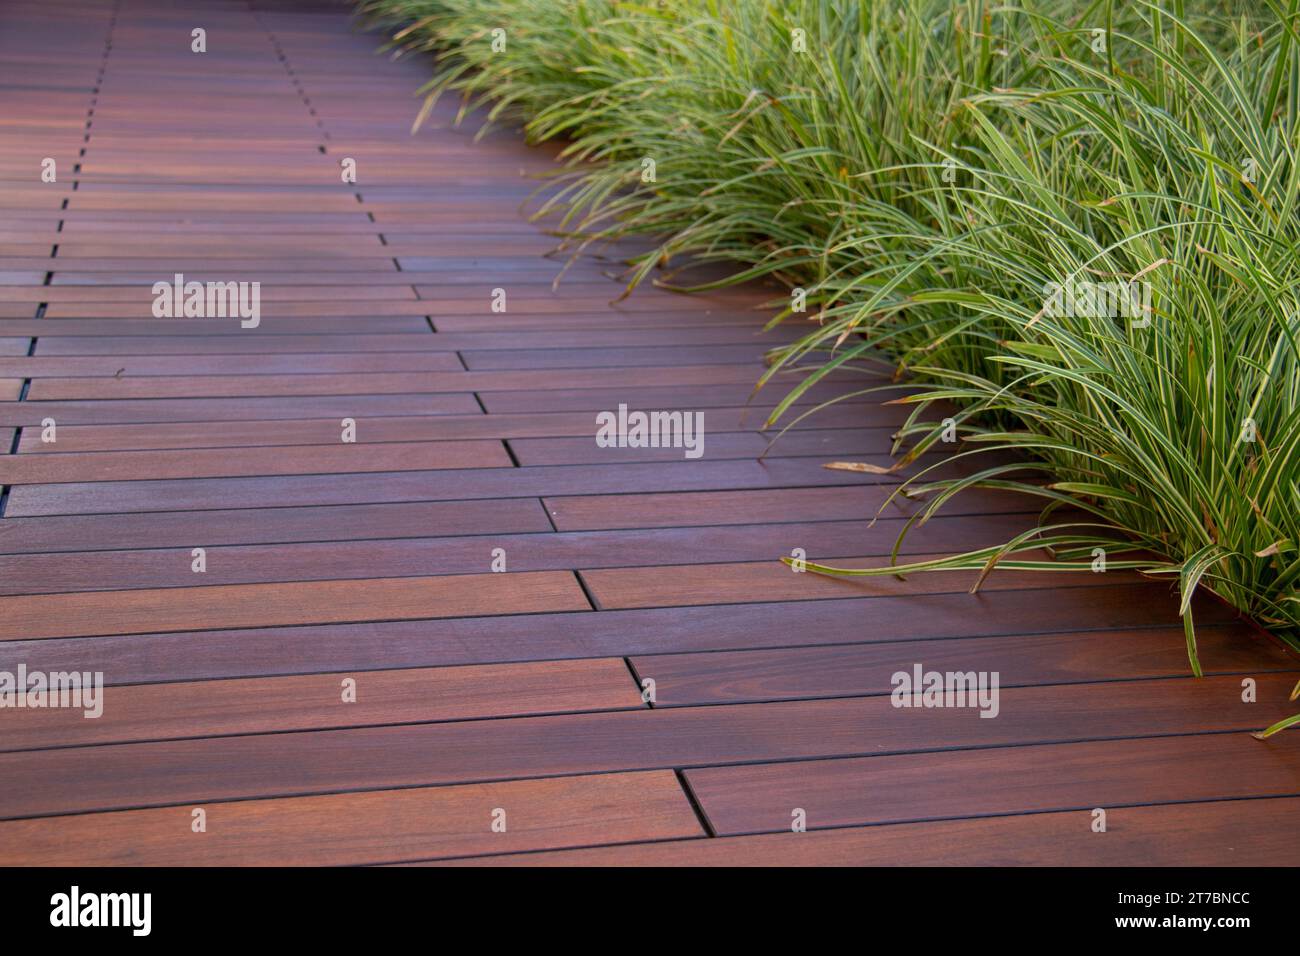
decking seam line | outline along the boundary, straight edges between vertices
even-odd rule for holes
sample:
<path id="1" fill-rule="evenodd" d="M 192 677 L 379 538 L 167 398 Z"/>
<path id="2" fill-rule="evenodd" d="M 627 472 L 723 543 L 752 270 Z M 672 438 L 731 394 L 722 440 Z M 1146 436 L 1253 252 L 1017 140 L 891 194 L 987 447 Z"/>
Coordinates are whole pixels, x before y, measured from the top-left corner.
<path id="1" fill-rule="evenodd" d="M 624 655 L 621 659 L 632 679 L 635 691 L 642 699 L 642 704 L 645 709 L 655 709 L 656 705 L 653 699 L 649 700 L 645 700 L 645 688 L 633 662 L 630 655 Z"/>
<path id="2" fill-rule="evenodd" d="M 590 606 L 592 611 L 599 611 L 603 610 L 602 606 L 591 589 L 583 574 L 581 569 L 569 569 Z"/>
<path id="3" fill-rule="evenodd" d="M 544 496 L 535 496 L 535 500 L 539 503 L 540 508 L 550 526 L 551 533 L 560 534 L 569 532 L 561 532 L 555 521 L 555 516 L 551 513 Z M 544 531 L 536 533 L 548 533 Z M 646 529 L 636 529 L 639 530 L 648 530 Z"/>
<path id="4" fill-rule="evenodd" d="M 718 836 L 716 829 L 712 823 L 703 804 L 699 799 L 683 770 L 674 768 L 673 772 L 674 778 L 682 792 L 704 833 L 705 837 L 714 838 Z"/>

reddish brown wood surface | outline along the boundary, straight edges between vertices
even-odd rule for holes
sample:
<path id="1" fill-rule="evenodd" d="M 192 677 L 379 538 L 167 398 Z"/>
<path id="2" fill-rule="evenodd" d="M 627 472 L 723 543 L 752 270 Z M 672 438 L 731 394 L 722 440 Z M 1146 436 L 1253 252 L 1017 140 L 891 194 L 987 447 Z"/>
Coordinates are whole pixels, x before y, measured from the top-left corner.
<path id="1" fill-rule="evenodd" d="M 862 395 L 804 418 L 771 448 L 764 422 L 788 381 L 752 393 L 766 350 L 800 334 L 797 322 L 760 334 L 781 289 L 759 285 L 682 297 L 647 284 L 626 300 L 611 277 L 643 243 L 590 250 L 553 286 L 563 261 L 520 207 L 556 155 L 503 128 L 476 140 L 445 102 L 411 135 L 427 59 L 376 57 L 379 36 L 355 32 L 345 11 L 314 3 L 253 4 L 15 0 L 0 9 L 0 672 L 103 674 L 102 710 L 0 708 L 0 864 L 456 864 L 1291 864 L 1300 806 L 1300 736 L 1257 742 L 1248 733 L 1290 713 L 1298 662 L 1218 601 L 1194 601 L 1205 679 L 1189 677 L 1177 602 L 1168 583 L 1121 573 L 996 571 L 975 595 L 970 572 L 837 581 L 793 572 L 776 560 L 801 547 L 810 559 L 881 565 L 918 504 L 891 496 L 899 477 L 824 469 L 831 457 L 885 464 L 904 411 Z M 998 544 L 1031 525 L 1042 502 L 995 491 L 968 491 L 905 540 L 906 557 Z M 619 407 L 704 413 L 705 453 L 597 446 L 596 413 Z M 261 321 L 152 315 L 152 285 L 178 273 L 197 281 L 260 282 Z M 914 668 L 999 674 L 999 712 L 893 707 L 893 676 Z M 795 411 L 887 379 L 841 375 L 810 388 Z M 190 30 L 204 22 L 209 52 L 190 53 Z M 1091 810 L 1108 809 L 1108 833 L 1091 832 Z M 357 182 L 342 181 L 342 159 L 357 160 Z M 796 808 L 806 813 L 808 833 L 789 832 Z M 196 808 L 208 814 L 205 835 L 189 826 Z M 45 156 L 57 163 L 55 182 L 40 179 Z"/>
<path id="2" fill-rule="evenodd" d="M 1295 848 L 1277 837 L 1300 822 L 1300 797 L 1257 800 L 1114 808 L 1108 815 L 1108 839 L 1091 831 L 1091 811 L 1069 811 L 927 823 L 921 823 L 640 844 L 507 855 L 481 855 L 446 861 L 441 865 L 506 866 L 903 866 L 1060 866 L 1063 860 L 1074 866 L 1126 866 L 1138 861 L 1147 866 L 1291 866 Z"/>

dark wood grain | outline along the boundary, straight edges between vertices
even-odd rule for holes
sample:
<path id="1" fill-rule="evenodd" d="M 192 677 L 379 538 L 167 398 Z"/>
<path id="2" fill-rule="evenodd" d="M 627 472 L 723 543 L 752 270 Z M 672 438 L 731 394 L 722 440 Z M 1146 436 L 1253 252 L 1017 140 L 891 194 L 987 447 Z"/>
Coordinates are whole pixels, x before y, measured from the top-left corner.
<path id="1" fill-rule="evenodd" d="M 261 375 L 149 376 L 113 378 L 45 378 L 34 380 L 28 395 L 35 401 L 220 397 L 235 394 L 254 396 L 288 396 L 520 390 L 534 388 L 559 389 L 572 379 L 572 371 L 552 370 L 315 374 L 268 376 Z M 591 369 L 584 372 L 584 382 L 592 387 L 630 385 L 683 385 L 725 383 L 752 384 L 754 368 L 743 365 L 704 365 L 667 367 L 630 367 Z"/>
<path id="2" fill-rule="evenodd" d="M 87 718 L 82 709 L 21 709 L 7 715 L 0 750 L 36 750 L 51 747 L 377 725 L 637 708 L 645 705 L 623 659 L 604 659 L 304 675 L 300 676 L 106 687 L 99 716 Z"/>
<path id="3" fill-rule="evenodd" d="M 327 417 L 335 423 L 346 417 L 407 415 L 411 416 L 477 414 L 479 407 L 473 395 L 468 393 L 441 393 L 415 396 L 319 396 L 308 398 L 223 398 L 158 401 L 18 402 L 0 405 L 0 423 L 8 425 L 37 426 L 46 418 L 53 418 L 59 423 L 72 425 L 174 422 L 204 423 Z"/>
<path id="4" fill-rule="evenodd" d="M 1072 633 L 1082 628 L 1116 631 L 1115 640 L 1143 641 L 1146 627 L 1175 625 L 1177 599 L 1162 585 L 1140 584 L 1094 589 L 1068 589 L 1055 594 L 1052 601 L 1027 604 L 1023 592 L 999 592 L 714 606 L 512 616 L 227 629 L 68 639 L 0 641 L 0 666 L 12 670 L 22 663 L 46 670 L 102 670 L 110 682 L 164 681 L 384 667 L 407 667 L 715 650 L 1043 633 Z M 1245 642 L 1259 639 L 1221 603 L 1194 602 L 1200 631 L 1219 626 Z"/>
<path id="5" fill-rule="evenodd" d="M 585 608 L 588 602 L 571 574 L 558 572 L 521 572 L 444 577 L 360 579 L 341 587 L 327 582 L 231 586 L 200 586 L 166 589 L 0 597 L 0 641 L 109 634 L 144 633 L 157 628 L 194 629 L 371 620 L 378 621 Z M 176 560 L 190 562 L 190 554 L 181 551 Z"/>
<path id="6" fill-rule="evenodd" d="M 162 450 L 5 456 L 0 459 L 0 483 L 15 485 L 69 482 L 308 474 L 359 473 L 379 471 L 511 467 L 512 461 L 500 441 L 400 442 L 364 445 L 359 443 L 262 448 Z"/>
<path id="7" fill-rule="evenodd" d="M 1258 677 L 1259 704 L 1242 703 L 1240 680 L 1226 677 L 1004 689 L 998 719 L 982 719 L 974 709 L 897 709 L 886 696 L 847 699 L 646 710 L 124 744 L 0 754 L 0 778 L 24 783 L 0 792 L 0 817 L 7 818 L 217 800 L 607 772 L 958 749 L 1229 732 L 1260 753 L 1282 752 L 1281 768 L 1300 784 L 1293 737 L 1265 749 L 1246 734 L 1289 714 L 1290 674 Z M 927 797 L 914 786 L 906 792 L 914 813 Z"/>
<path id="8" fill-rule="evenodd" d="M 338 443 L 340 418 L 222 421 L 158 422 L 146 424 L 60 424 L 56 443 L 43 443 L 38 431 L 28 431 L 18 446 L 21 453 L 47 453 L 157 449 L 272 446 Z M 591 437 L 595 434 L 594 414 L 587 412 L 501 414 L 376 416 L 370 414 L 358 419 L 357 443 L 495 439 L 556 436 Z M 847 405 L 804 420 L 795 428 L 817 430 L 849 425 L 864 427 L 891 427 L 890 414 L 876 414 L 881 405 Z M 750 408 L 719 408 L 710 412 L 711 419 L 730 431 L 753 430 L 763 417 Z"/>
<path id="9" fill-rule="evenodd" d="M 506 855 L 476 856 L 447 861 L 441 865 L 651 867 L 690 866 L 1060 866 L 1063 860 L 1074 866 L 1291 866 L 1294 858 L 1293 848 L 1278 836 L 1300 826 L 1300 797 L 1169 805 L 1120 807 L 1109 809 L 1107 834 L 1093 833 L 1091 811 L 1074 811 L 1002 817 L 652 843 Z"/>
<path id="10" fill-rule="evenodd" d="M 730 603 L 766 600 L 813 600 L 852 597 L 879 597 L 969 590 L 979 578 L 979 570 L 916 572 L 902 579 L 895 575 L 856 577 L 800 573 L 776 560 L 762 562 L 583 570 L 583 577 L 600 607 L 612 609 Z M 1133 572 L 1050 571 L 1055 588 L 1096 587 L 1111 583 L 1127 583 L 1137 578 Z M 981 583 L 981 590 L 1032 589 L 1042 583 L 1044 572 L 997 568 Z M 845 557 L 832 563 L 847 568 L 888 568 L 889 560 Z M 913 554 L 908 559 L 918 561 L 934 560 L 944 555 Z M 1030 559 L 1043 560 L 1045 556 L 1029 552 Z M 803 544 L 791 539 L 792 548 Z M 807 560 L 817 560 L 813 551 Z"/>
<path id="11" fill-rule="evenodd" d="M 92 482 L 18 486 L 12 491 L 6 516 L 224 509 L 237 502 L 295 506 L 443 500 L 476 500 L 507 497 L 600 494 L 608 492 L 765 488 L 801 485 L 897 484 L 880 477 L 824 469 L 818 459 L 776 459 L 762 463 L 750 460 L 610 464 L 585 467 L 539 466 L 523 469 L 464 469 L 455 471 L 374 472 L 362 478 L 349 474 L 303 476 L 168 480 L 155 479 L 115 483 Z"/>
<path id="12" fill-rule="evenodd" d="M 537 498 L 482 500 L 291 508 L 231 509 L 207 511 L 8 519 L 0 522 L 0 554 L 65 552 L 56 562 L 69 562 L 69 569 L 92 558 L 95 551 L 184 547 L 200 540 L 205 547 L 273 542 L 314 541 L 340 541 L 359 537 L 398 538 L 415 536 L 490 535 L 549 531 L 551 526 Z M 0 558 L 0 566 L 15 568 Z"/>
<path id="13" fill-rule="evenodd" d="M 0 823 L 0 864 L 34 866 L 307 866 L 372 864 L 407 860 L 700 836 L 704 835 L 687 800 L 670 771 L 505 782 L 472 786 L 398 790 L 205 805 L 207 833 L 195 834 L 191 829 L 193 808 L 189 806 Z M 506 832 L 492 832 L 493 813 L 505 810 Z"/>
<path id="14" fill-rule="evenodd" d="M 839 645 L 765 650 L 638 656 L 629 660 L 638 676 L 655 680 L 656 707 L 888 693 L 893 689 L 893 675 L 923 662 L 926 671 L 998 673 L 1001 687 L 1187 675 L 1189 671 L 1185 638 L 1180 628 L 1146 630 L 1141 635 L 1095 632 L 892 643 Z M 1280 648 L 1233 630 L 1206 628 L 1198 641 L 1199 658 L 1206 673 L 1254 675 L 1266 671 L 1296 671 L 1296 661 Z"/>
<path id="15" fill-rule="evenodd" d="M 778 515 L 783 522 L 841 520 L 847 515 L 894 516 L 914 514 L 920 506 L 902 495 L 895 495 L 896 488 L 887 484 L 849 487 L 806 487 L 771 490 L 660 494 L 610 495 L 547 498 L 544 503 L 557 528 L 563 531 L 627 528 L 634 525 L 641 528 L 766 523 Z M 1026 495 L 974 489 L 948 502 L 940 514 L 978 514 L 993 515 L 1037 510 L 1036 500 Z"/>
<path id="16" fill-rule="evenodd" d="M 0 556 L 0 594 L 156 587 L 187 587 L 195 583 L 188 561 L 177 561 L 175 547 L 191 548 L 199 528 L 212 528 L 219 537 L 229 537 L 250 526 L 269 540 L 296 533 L 306 539 L 302 543 L 220 546 L 204 537 L 208 562 L 203 581 L 207 585 L 353 578 L 360 567 L 375 577 L 486 572 L 498 548 L 512 571 L 567 570 L 579 565 L 592 568 L 648 564 L 682 559 L 704 563 L 725 560 L 762 561 L 787 551 L 792 540 L 814 546 L 820 555 L 861 554 L 865 549 L 887 558 L 901 521 L 850 522 L 551 533 L 485 534 L 479 526 L 471 536 L 415 536 L 418 526 L 408 523 L 393 529 L 389 540 L 347 540 L 349 534 L 375 534 L 369 523 L 338 525 L 359 512 L 368 519 L 380 505 L 334 509 L 277 509 L 274 515 L 236 513 L 229 524 L 198 512 L 191 523 L 175 521 L 175 515 L 103 516 L 64 519 L 78 535 L 86 527 L 126 526 L 127 531 L 145 539 L 143 549 Z M 937 540 L 950 547 L 978 547 L 998 543 L 995 535 L 1016 525 L 975 515 L 932 521 L 915 540 L 903 542 L 902 554 L 923 552 Z M 535 499 L 510 499 L 508 504 L 532 506 L 528 514 L 537 515 Z M 928 576 L 919 583 L 943 583 L 939 576 Z M 390 506 L 410 515 L 408 506 Z M 453 503 L 436 503 L 446 511 Z"/>
<path id="17" fill-rule="evenodd" d="M 859 824 L 1074 809 L 1079 811 L 1152 802 L 1233 799 L 1261 795 L 1294 796 L 1300 793 L 1300 776 L 1295 761 L 1300 741 L 1285 737 L 1262 744 L 1244 733 L 1230 733 L 994 749 L 845 760 L 832 760 L 688 771 L 692 789 L 716 831 L 729 834 L 790 829 L 792 807 L 806 809 L 809 828 Z M 1129 692 L 1142 693 L 1140 684 Z"/>

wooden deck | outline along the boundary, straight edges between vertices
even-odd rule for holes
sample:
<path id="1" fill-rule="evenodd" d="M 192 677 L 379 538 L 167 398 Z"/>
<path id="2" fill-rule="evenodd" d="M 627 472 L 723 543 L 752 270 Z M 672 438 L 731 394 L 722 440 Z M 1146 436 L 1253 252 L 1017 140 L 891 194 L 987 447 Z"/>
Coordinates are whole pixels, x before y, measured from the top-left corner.
<path id="1" fill-rule="evenodd" d="M 609 264 L 587 257 L 553 290 L 552 242 L 518 208 L 554 155 L 502 130 L 477 143 L 441 109 L 417 136 L 408 133 L 428 63 L 386 60 L 332 3 L 9 0 L 0 12 L 0 448 L 0 671 L 104 673 L 103 717 L 68 709 L 0 710 L 0 862 L 7 864 L 359 864 L 445 862 L 528 864 L 1293 864 L 1300 830 L 1300 734 L 1259 742 L 1247 734 L 1286 715 L 1298 664 L 1217 603 L 1197 603 L 1206 679 L 1191 680 L 1170 588 L 1120 572 L 1050 576 L 998 571 L 975 597 L 967 573 L 849 582 L 793 573 L 775 560 L 799 546 L 813 559 L 885 561 L 905 510 L 868 527 L 893 478 L 823 469 L 828 458 L 884 461 L 897 411 L 865 402 L 840 405 L 793 430 L 768 453 L 758 427 L 780 386 L 745 407 L 766 346 L 762 288 L 688 298 L 646 288 L 617 306 Z M 910 553 L 938 553 L 1000 541 L 1032 520 L 1032 501 L 971 492 L 909 540 Z M 619 407 L 703 411 L 706 454 L 596 447 L 595 414 Z M 153 318 L 151 285 L 179 273 L 196 281 L 261 282 L 261 325 L 225 318 Z M 1000 710 L 893 708 L 890 675 L 914 667 L 1000 674 Z M 206 29 L 207 53 L 190 52 L 193 28 Z M 1257 681 L 1258 703 L 1242 702 L 1243 677 Z M 342 159 L 356 159 L 357 183 L 342 182 Z M 1094 807 L 1107 810 L 1107 833 L 1092 832 Z M 56 160 L 57 181 L 40 181 L 43 158 Z M 340 441 L 344 418 L 356 420 L 356 443 Z M 493 289 L 506 290 L 507 311 L 492 311 Z"/>

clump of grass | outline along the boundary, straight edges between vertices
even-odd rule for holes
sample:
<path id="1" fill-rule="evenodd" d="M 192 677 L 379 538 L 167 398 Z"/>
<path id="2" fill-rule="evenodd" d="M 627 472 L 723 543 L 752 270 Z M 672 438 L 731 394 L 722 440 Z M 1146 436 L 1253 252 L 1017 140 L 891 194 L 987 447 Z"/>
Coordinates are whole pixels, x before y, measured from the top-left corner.
<path id="1" fill-rule="evenodd" d="M 907 290 L 907 311 L 987 347 L 979 369 L 927 352 L 933 340 L 917 339 L 894 348 L 929 387 L 907 399 L 919 412 L 903 431 L 912 456 L 936 442 L 941 429 L 921 413 L 938 399 L 956 402 L 969 452 L 1025 450 L 1050 481 L 1045 486 L 1013 476 L 1018 466 L 996 465 L 959 480 L 926 483 L 923 472 L 900 490 L 936 494 L 920 521 L 965 486 L 993 484 L 1047 497 L 1051 503 L 1038 529 L 999 548 L 886 571 L 941 567 L 990 569 L 1011 555 L 1049 545 L 1060 560 L 1015 562 L 1029 568 L 1089 567 L 1097 549 L 1114 550 L 1117 530 L 1132 553 L 1122 564 L 1177 582 L 1192 669 L 1200 675 L 1191 607 L 1193 593 L 1204 587 L 1296 644 L 1300 622 L 1300 289 L 1296 91 L 1300 84 L 1295 51 L 1293 15 L 1259 31 L 1243 27 L 1216 48 L 1174 15 L 1152 10 L 1146 35 L 1111 33 L 1112 48 L 1141 50 L 1152 64 L 1143 72 L 1122 71 L 1102 58 L 1057 57 L 1039 87 L 971 96 L 983 165 L 969 165 L 954 184 L 933 183 L 925 192 L 933 222 L 915 221 L 911 248 L 883 272 Z M 1044 314 L 1044 284 L 1095 278 L 1150 286 L 1150 310 L 1133 317 Z M 931 255 L 943 273 L 923 285 L 913 262 Z M 1087 513 L 1087 520 L 1053 521 L 1050 514 L 1062 505 Z M 808 338 L 807 346 L 841 330 L 826 329 Z M 859 323 L 869 304 L 842 320 Z"/>
<path id="2" fill-rule="evenodd" d="M 813 358 L 820 364 L 775 408 L 774 424 L 805 389 L 831 371 L 889 361 L 920 389 L 897 449 L 906 464 L 942 438 L 936 402 L 956 403 L 964 456 L 1011 449 L 1027 456 L 1021 465 L 993 464 L 959 480 L 908 479 L 898 493 L 930 495 L 920 523 L 973 484 L 1018 489 L 1047 500 L 1039 528 L 1004 545 L 933 562 L 843 573 L 885 573 L 932 568 L 1088 568 L 1103 548 L 1109 564 L 1167 577 L 1178 587 L 1192 670 L 1199 674 L 1191 597 L 1204 588 L 1300 647 L 1300 321 L 1298 313 L 1300 44 L 1296 0 L 1267 0 L 1248 18 L 1214 0 L 1114 3 L 795 0 L 621 4 L 599 0 L 368 0 L 365 9 L 413 23 L 400 42 L 447 52 L 428 90 L 526 122 L 531 137 L 566 139 L 571 171 L 545 211 L 560 209 L 572 243 L 641 234 L 663 239 L 634 265 L 629 289 L 679 253 L 740 264 L 731 282 L 768 274 L 807 291 L 816 322 L 803 340 L 778 351 L 763 380 Z M 1086 281 L 1141 284 L 1150 306 L 1137 316 L 1063 315 L 1044 307 L 1047 284 Z M 506 28 L 506 50 L 491 48 L 492 28 Z M 1046 547 L 1055 561 L 1024 560 L 1019 555 Z M 655 159 L 655 181 L 641 179 L 645 158 Z M 774 321 L 805 320 L 787 308 Z"/>

